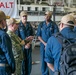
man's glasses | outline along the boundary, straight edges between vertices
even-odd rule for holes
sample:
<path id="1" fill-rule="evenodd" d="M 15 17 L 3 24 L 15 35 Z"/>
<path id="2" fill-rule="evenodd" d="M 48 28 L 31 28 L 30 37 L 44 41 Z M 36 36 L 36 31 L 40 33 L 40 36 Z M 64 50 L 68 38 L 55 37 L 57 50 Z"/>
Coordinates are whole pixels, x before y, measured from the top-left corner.
<path id="1" fill-rule="evenodd" d="M 27 17 L 27 15 L 23 15 L 25 16 L 21 16 L 23 17 Z"/>

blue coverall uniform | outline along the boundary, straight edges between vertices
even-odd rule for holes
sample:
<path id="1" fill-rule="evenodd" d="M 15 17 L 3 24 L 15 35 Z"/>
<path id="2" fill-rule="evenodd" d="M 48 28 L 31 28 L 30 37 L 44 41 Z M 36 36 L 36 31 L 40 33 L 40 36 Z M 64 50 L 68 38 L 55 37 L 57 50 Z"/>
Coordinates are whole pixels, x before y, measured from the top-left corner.
<path id="1" fill-rule="evenodd" d="M 4 32 L 1 28 L 0 31 L 0 64 L 3 64 L 6 66 L 2 66 L 0 65 L 0 75 L 10 75 L 15 72 L 15 62 L 14 57 L 12 51 L 12 45 L 11 40 L 7 34 L 8 33 Z"/>
<path id="2" fill-rule="evenodd" d="M 73 29 L 73 31 L 75 31 L 76 33 L 76 25 Z"/>
<path id="3" fill-rule="evenodd" d="M 28 37 L 33 35 L 33 31 L 32 27 L 29 22 L 26 23 L 26 27 L 23 25 L 22 20 L 19 25 L 19 27 L 17 31 L 16 32 L 19 37 L 23 40 L 27 38 Z M 22 51 L 24 51 L 25 65 L 26 66 L 22 66 L 26 68 L 25 69 L 24 75 L 30 75 L 32 67 L 32 45 L 29 49 L 25 49 Z"/>
<path id="4" fill-rule="evenodd" d="M 60 71 L 60 50 L 62 49 L 62 45 L 61 44 L 56 37 L 52 36 L 51 36 L 48 41 L 46 46 L 45 55 L 45 62 L 52 64 L 53 62 L 53 58 L 54 60 L 54 70 L 56 71 Z M 67 27 L 63 29 L 60 33 L 65 37 L 69 39 L 71 38 L 73 38 L 71 39 L 76 38 L 76 32 L 74 32 L 71 28 Z M 74 41 L 76 40 L 72 40 L 72 42 Z M 71 41 L 71 40 L 70 39 L 70 41 Z"/>
<path id="5" fill-rule="evenodd" d="M 58 32 L 59 31 L 57 26 L 56 23 L 55 23 L 52 21 L 50 21 L 50 22 L 47 26 L 45 21 L 44 20 L 43 22 L 39 24 L 37 31 L 37 36 L 42 38 L 42 40 L 46 42 L 46 44 L 49 38 L 49 36 L 50 38 L 52 34 Z M 46 62 L 44 61 L 45 55 L 45 47 L 43 43 L 40 43 L 40 47 L 41 61 L 41 67 L 42 75 L 48 75 L 49 71 L 48 73 L 48 68 Z"/>

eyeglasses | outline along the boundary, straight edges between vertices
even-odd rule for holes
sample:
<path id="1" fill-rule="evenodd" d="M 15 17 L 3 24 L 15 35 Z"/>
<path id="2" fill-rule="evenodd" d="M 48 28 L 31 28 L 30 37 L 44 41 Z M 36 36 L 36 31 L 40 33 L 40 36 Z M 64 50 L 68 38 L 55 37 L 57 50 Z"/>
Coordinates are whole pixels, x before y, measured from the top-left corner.
<path id="1" fill-rule="evenodd" d="M 23 17 L 27 17 L 27 15 L 23 15 L 25 16 L 21 16 Z"/>

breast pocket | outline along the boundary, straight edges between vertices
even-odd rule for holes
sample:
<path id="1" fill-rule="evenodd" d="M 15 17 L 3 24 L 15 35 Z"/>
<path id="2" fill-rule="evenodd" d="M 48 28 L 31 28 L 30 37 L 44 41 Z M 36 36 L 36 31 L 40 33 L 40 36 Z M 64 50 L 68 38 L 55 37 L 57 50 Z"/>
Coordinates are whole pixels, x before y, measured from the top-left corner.
<path id="1" fill-rule="evenodd" d="M 21 33 L 25 32 L 25 28 L 24 27 L 20 27 L 19 29 L 20 33 Z"/>
<path id="2" fill-rule="evenodd" d="M 41 28 L 41 33 L 42 37 L 45 37 L 46 36 L 46 32 L 47 30 L 43 28 Z"/>
<path id="3" fill-rule="evenodd" d="M 47 32 L 48 36 L 50 37 L 54 32 L 53 33 L 53 28 L 49 28 Z"/>
<path id="4" fill-rule="evenodd" d="M 23 27 L 19 29 L 19 31 L 21 38 L 25 38 L 26 34 L 26 31 Z"/>
<path id="5" fill-rule="evenodd" d="M 19 30 L 21 32 L 23 32 L 25 30 L 24 27 L 20 27 Z"/>
<path id="6" fill-rule="evenodd" d="M 53 28 L 51 28 L 49 29 L 52 34 L 54 32 L 53 29 Z"/>

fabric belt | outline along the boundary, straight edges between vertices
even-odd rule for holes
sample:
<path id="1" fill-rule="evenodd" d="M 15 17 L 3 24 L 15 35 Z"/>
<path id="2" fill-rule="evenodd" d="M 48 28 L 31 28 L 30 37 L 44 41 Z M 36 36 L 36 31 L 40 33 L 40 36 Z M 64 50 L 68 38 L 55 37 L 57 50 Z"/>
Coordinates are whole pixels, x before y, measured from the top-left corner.
<path id="1" fill-rule="evenodd" d="M 0 63 L 0 67 L 10 66 L 8 64 Z"/>

